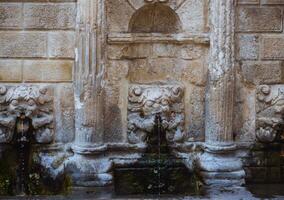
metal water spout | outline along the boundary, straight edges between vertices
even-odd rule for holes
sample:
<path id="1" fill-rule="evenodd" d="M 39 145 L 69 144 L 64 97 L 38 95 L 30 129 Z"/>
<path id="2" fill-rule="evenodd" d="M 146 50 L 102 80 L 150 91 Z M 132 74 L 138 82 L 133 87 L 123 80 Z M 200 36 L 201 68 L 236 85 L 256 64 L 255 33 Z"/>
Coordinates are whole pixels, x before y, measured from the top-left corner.
<path id="1" fill-rule="evenodd" d="M 32 120 L 25 115 L 25 113 L 21 113 L 19 117 L 17 117 L 16 122 L 16 127 L 14 135 L 15 137 L 15 143 L 17 151 L 18 159 L 17 180 L 17 193 L 20 195 L 25 195 L 27 192 L 27 183 L 29 171 L 29 167 L 30 151 L 32 140 Z"/>

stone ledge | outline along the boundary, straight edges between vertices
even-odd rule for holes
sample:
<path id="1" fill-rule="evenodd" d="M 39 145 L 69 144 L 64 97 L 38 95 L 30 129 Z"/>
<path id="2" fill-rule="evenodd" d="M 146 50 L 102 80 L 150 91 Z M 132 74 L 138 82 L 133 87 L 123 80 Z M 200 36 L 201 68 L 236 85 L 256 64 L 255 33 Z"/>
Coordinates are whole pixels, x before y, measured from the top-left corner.
<path id="1" fill-rule="evenodd" d="M 282 0 L 261 0 L 261 4 L 264 5 L 277 5 L 281 4 L 284 5 L 284 1 Z"/>
<path id="2" fill-rule="evenodd" d="M 259 0 L 238 0 L 238 4 L 254 5 L 258 5 L 259 4 Z"/>
<path id="3" fill-rule="evenodd" d="M 127 33 L 110 33 L 108 36 L 108 43 L 111 44 L 115 44 L 136 43 L 151 43 L 155 42 L 164 43 L 179 43 L 184 44 L 188 43 L 201 44 L 209 45 L 210 41 L 209 34 L 188 35 L 184 34 L 172 34 L 146 33 L 142 34 L 138 33 L 137 34 Z"/>

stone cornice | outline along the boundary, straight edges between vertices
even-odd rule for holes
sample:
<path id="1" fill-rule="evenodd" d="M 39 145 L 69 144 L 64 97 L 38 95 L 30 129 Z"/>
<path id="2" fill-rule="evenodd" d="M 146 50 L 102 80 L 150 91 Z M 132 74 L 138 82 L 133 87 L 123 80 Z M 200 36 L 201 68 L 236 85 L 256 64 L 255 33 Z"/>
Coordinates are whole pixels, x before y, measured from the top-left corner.
<path id="1" fill-rule="evenodd" d="M 170 34 L 150 33 L 139 33 L 135 34 L 131 33 L 110 33 L 108 36 L 108 43 L 111 44 L 119 44 L 140 43 L 152 43 L 156 42 L 163 43 L 180 43 L 182 44 L 189 43 L 207 45 L 209 45 L 210 41 L 209 33 L 208 35 L 207 33 L 201 34 L 182 34 L 184 33 L 176 34 Z"/>

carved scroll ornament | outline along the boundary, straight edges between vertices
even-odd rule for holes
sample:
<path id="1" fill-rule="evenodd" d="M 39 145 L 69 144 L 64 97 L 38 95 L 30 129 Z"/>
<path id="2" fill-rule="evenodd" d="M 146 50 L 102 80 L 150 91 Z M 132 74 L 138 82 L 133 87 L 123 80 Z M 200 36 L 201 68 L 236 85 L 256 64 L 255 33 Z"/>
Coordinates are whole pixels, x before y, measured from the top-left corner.
<path id="1" fill-rule="evenodd" d="M 283 121 L 284 113 L 284 85 L 276 85 L 270 86 L 266 85 L 262 85 L 257 88 L 257 105 L 256 110 L 257 114 L 256 123 L 256 137 L 260 142 L 269 143 L 273 142 L 278 139 L 281 139 L 284 126 L 284 119 Z"/>
<path id="2" fill-rule="evenodd" d="M 155 122 L 155 117 L 158 113 L 162 118 L 162 123 L 163 127 L 166 131 L 166 137 L 169 142 L 181 142 L 185 139 L 184 126 L 184 118 L 183 95 L 184 91 L 182 86 L 176 85 L 132 85 L 129 90 L 128 105 L 128 139 L 130 143 L 141 143 L 145 142 L 147 134 L 153 134 L 152 132 Z"/>

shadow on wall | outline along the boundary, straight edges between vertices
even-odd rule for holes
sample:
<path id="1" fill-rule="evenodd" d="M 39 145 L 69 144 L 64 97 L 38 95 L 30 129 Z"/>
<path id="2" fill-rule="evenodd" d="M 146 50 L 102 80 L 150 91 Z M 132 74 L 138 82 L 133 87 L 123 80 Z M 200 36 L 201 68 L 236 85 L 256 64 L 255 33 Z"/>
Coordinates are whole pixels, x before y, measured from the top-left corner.
<path id="1" fill-rule="evenodd" d="M 175 12 L 170 7 L 160 4 L 151 4 L 142 7 L 133 15 L 130 21 L 129 30 L 129 32 L 134 33 L 176 33 L 181 32 L 182 27 L 179 18 Z"/>

